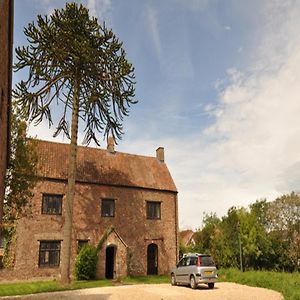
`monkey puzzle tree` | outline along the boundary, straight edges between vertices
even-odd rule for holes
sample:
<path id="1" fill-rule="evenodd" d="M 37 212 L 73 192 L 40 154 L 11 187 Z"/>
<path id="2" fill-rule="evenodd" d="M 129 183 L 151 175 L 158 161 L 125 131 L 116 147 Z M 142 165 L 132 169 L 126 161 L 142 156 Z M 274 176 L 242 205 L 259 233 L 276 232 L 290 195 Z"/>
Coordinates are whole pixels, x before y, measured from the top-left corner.
<path id="1" fill-rule="evenodd" d="M 34 121 L 35 125 L 39 123 L 45 118 L 49 123 L 50 127 L 57 118 L 57 125 L 54 137 L 63 132 L 70 140 L 68 179 L 68 185 L 66 201 L 66 212 L 63 233 L 61 276 L 62 283 L 70 283 L 70 262 L 74 192 L 76 175 L 76 165 L 78 122 L 79 117 L 85 122 L 84 133 L 84 143 L 89 144 L 92 140 L 99 144 L 97 135 L 103 134 L 107 139 L 110 133 L 115 138 L 121 138 L 123 117 L 128 115 L 130 105 L 137 102 L 133 100 L 134 94 L 134 68 L 127 60 L 122 44 L 116 37 L 112 31 L 103 26 L 99 25 L 96 18 L 90 17 L 87 9 L 81 5 L 73 3 L 67 3 L 65 9 L 57 9 L 49 16 L 37 16 L 37 23 L 31 23 L 23 30 L 30 45 L 16 48 L 17 61 L 14 70 L 28 69 L 28 76 L 27 80 L 19 82 L 13 94 L 29 122 Z M 60 103 L 61 108 L 55 108 Z"/>

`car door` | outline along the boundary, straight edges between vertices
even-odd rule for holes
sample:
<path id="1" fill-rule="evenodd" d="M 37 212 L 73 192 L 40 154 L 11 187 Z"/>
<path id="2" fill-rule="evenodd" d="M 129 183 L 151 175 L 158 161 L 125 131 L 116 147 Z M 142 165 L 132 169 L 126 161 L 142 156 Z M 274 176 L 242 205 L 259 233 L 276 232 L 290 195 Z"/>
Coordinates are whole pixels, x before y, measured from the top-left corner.
<path id="1" fill-rule="evenodd" d="M 176 277 L 176 281 L 179 283 L 185 283 L 185 277 L 184 279 L 185 273 L 185 269 L 184 269 L 186 265 L 186 257 L 185 257 L 181 259 L 177 265 L 176 274 L 175 273 Z"/>
<path id="2" fill-rule="evenodd" d="M 190 274 L 192 273 L 191 258 L 191 257 L 187 256 L 185 262 L 185 266 L 184 266 L 182 271 L 183 275 L 182 278 L 183 276 L 184 283 L 185 283 L 189 284 L 190 282 Z"/>

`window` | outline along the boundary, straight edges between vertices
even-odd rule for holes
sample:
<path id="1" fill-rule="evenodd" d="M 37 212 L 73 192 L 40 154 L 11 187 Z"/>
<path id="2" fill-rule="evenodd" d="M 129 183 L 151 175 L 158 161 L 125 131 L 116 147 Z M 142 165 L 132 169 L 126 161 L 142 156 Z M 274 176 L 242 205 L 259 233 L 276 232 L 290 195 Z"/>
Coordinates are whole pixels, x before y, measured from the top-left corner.
<path id="1" fill-rule="evenodd" d="M 159 202 L 155 202 L 147 201 L 147 218 L 150 219 L 161 219 L 161 203 Z"/>
<path id="2" fill-rule="evenodd" d="M 101 216 L 106 217 L 114 217 L 115 213 L 115 200 L 113 199 L 102 199 Z"/>
<path id="3" fill-rule="evenodd" d="M 49 194 L 43 194 L 42 203 L 42 214 L 52 214 L 61 215 L 62 213 L 62 201 L 63 195 Z"/>
<path id="4" fill-rule="evenodd" d="M 191 265 L 197 265 L 198 258 L 196 257 L 191 257 L 190 264 Z"/>
<path id="5" fill-rule="evenodd" d="M 214 266 L 215 264 L 211 257 L 208 255 L 204 256 L 200 256 L 201 267 L 202 266 Z"/>
<path id="6" fill-rule="evenodd" d="M 61 242 L 59 241 L 40 241 L 39 258 L 39 267 L 58 267 L 60 263 L 60 254 Z"/>
<path id="7" fill-rule="evenodd" d="M 78 240 L 77 251 L 77 253 L 79 253 L 81 249 L 84 245 L 88 244 L 89 240 Z"/>
<path id="8" fill-rule="evenodd" d="M 186 266 L 186 258 L 185 257 L 181 259 L 178 264 L 177 267 L 181 267 Z"/>

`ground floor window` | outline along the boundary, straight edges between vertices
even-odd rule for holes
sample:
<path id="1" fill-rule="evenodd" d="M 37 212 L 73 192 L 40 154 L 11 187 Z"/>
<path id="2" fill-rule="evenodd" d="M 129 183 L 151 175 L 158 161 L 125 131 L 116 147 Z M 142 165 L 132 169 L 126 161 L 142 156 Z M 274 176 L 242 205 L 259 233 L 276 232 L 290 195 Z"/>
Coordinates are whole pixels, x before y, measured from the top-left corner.
<path id="1" fill-rule="evenodd" d="M 39 267 L 58 267 L 60 264 L 60 257 L 61 241 L 40 241 L 39 256 Z"/>
<path id="2" fill-rule="evenodd" d="M 79 253 L 82 247 L 89 243 L 89 240 L 77 240 L 77 244 L 78 242 L 77 247 L 77 253 Z"/>

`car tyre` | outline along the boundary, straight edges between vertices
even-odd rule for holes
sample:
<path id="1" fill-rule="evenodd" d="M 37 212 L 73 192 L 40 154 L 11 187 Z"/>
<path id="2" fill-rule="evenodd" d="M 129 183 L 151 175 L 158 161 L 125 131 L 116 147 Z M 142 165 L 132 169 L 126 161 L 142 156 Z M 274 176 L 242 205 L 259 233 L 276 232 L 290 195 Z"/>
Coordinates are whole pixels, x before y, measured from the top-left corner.
<path id="1" fill-rule="evenodd" d="M 192 289 L 196 289 L 197 287 L 196 281 L 194 276 L 191 276 L 190 279 L 190 285 Z"/>
<path id="2" fill-rule="evenodd" d="M 208 283 L 208 287 L 209 289 L 213 289 L 214 287 L 214 283 Z"/>
<path id="3" fill-rule="evenodd" d="M 173 286 L 177 285 L 176 278 L 174 273 L 172 273 L 171 276 L 171 285 Z"/>

